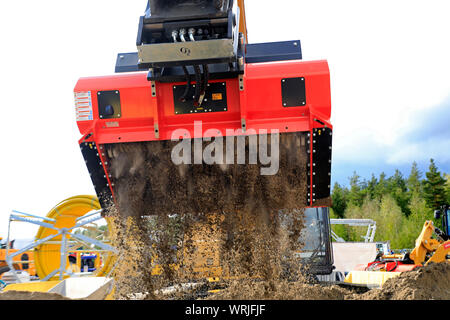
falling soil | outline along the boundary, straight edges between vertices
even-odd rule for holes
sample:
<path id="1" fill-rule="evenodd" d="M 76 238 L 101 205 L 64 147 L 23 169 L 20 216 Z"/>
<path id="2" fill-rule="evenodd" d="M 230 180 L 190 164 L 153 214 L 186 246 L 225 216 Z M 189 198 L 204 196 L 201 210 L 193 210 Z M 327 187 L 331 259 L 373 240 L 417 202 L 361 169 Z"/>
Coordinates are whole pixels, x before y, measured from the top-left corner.
<path id="1" fill-rule="evenodd" d="M 172 151 L 179 143 L 170 141 L 107 145 L 106 149 L 116 201 L 109 209 L 108 215 L 112 217 L 115 233 L 114 243 L 122 260 L 114 272 L 117 284 L 116 296 L 120 299 L 126 298 L 135 292 L 142 293 L 149 299 L 168 298 L 157 293 L 167 286 L 177 287 L 185 282 L 202 281 L 208 277 L 219 277 L 223 279 L 261 279 L 266 281 L 296 276 L 294 271 L 289 273 L 285 270 L 298 270 L 300 261 L 293 258 L 295 252 L 299 252 L 302 246 L 298 240 L 303 228 L 303 211 L 307 201 L 307 170 L 308 166 L 307 133 L 280 134 L 278 172 L 273 175 L 262 175 L 262 170 L 272 164 L 251 161 L 255 151 L 250 136 L 241 141 L 235 137 L 231 149 L 229 144 L 217 145 L 211 155 L 215 157 L 222 151 L 229 164 L 174 164 Z M 199 140 L 189 140 L 190 144 L 187 150 L 192 152 L 195 161 L 196 144 L 206 151 L 214 144 Z M 274 161 L 276 143 L 269 134 L 266 155 Z M 245 155 L 244 164 L 239 160 L 240 151 Z"/>
<path id="2" fill-rule="evenodd" d="M 121 215 L 135 217 L 170 214 L 190 214 L 231 213 L 241 211 L 255 213 L 262 215 L 283 209 L 290 210 L 303 208 L 307 202 L 307 138 L 304 133 L 280 135 L 279 171 L 272 175 L 261 175 L 261 169 L 269 167 L 260 163 L 252 164 L 251 155 L 257 155 L 249 137 L 241 145 L 237 137 L 232 144 L 233 149 L 228 150 L 231 144 L 218 145 L 217 150 L 221 149 L 224 155 L 223 160 L 229 159 L 233 164 L 182 164 L 176 165 L 173 161 L 173 150 L 180 143 L 168 141 L 106 145 L 117 204 Z M 196 143 L 200 144 L 201 150 L 206 150 L 212 143 L 196 140 L 189 140 L 190 162 L 194 163 L 197 154 Z M 238 164 L 241 152 L 245 155 L 245 164 Z M 273 145 L 270 134 L 267 139 L 268 150 Z"/>

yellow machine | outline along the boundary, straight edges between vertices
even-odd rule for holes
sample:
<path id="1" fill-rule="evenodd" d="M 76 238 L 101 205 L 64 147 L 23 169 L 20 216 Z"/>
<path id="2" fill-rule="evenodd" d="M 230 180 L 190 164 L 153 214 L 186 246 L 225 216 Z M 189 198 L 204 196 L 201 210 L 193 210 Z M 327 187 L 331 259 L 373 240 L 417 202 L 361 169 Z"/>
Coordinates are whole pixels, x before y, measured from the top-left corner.
<path id="1" fill-rule="evenodd" d="M 446 235 L 439 229 L 434 226 L 433 221 L 426 221 L 420 235 L 416 241 L 416 246 L 410 254 L 409 257 L 416 265 L 427 265 L 431 263 L 440 263 L 446 261 L 448 256 L 450 253 L 450 240 L 445 240 L 450 238 Z M 433 239 L 432 236 L 433 234 L 437 234 L 440 239 Z"/>
<path id="2" fill-rule="evenodd" d="M 350 272 L 344 282 L 356 284 L 365 284 L 371 286 L 381 286 L 389 279 L 397 276 L 404 272 L 413 270 L 420 267 L 426 266 L 432 263 L 443 263 L 450 262 L 450 239 L 449 226 L 450 208 L 447 204 L 435 212 L 435 218 L 438 219 L 442 218 L 442 223 L 444 230 L 437 228 L 431 220 L 425 222 L 422 230 L 415 243 L 415 248 L 410 252 L 405 254 L 383 255 L 378 257 L 375 261 L 368 264 L 357 267 L 355 271 Z"/>
<path id="3" fill-rule="evenodd" d="M 34 251 L 28 251 L 23 253 L 19 256 L 16 256 L 13 260 L 15 270 L 20 270 L 28 272 L 32 276 L 36 276 L 36 271 L 34 263 Z M 0 237 L 0 279 L 2 274 L 11 270 L 6 261 L 7 252 L 9 255 L 18 251 L 18 250 L 14 248 L 14 245 L 11 245 L 7 250 L 7 244 L 2 242 L 3 238 Z"/>

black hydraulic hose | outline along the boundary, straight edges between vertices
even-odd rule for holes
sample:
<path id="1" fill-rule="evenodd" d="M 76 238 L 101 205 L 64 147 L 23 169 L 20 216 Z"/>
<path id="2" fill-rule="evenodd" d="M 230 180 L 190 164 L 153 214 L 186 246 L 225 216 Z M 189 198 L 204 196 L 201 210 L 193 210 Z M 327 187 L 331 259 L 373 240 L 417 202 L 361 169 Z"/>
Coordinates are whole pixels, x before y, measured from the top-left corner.
<path id="1" fill-rule="evenodd" d="M 194 65 L 195 74 L 196 82 L 195 92 L 194 101 L 194 106 L 199 106 L 200 91 L 202 86 L 202 82 L 201 71 L 199 65 Z"/>
<path id="2" fill-rule="evenodd" d="M 390 269 L 391 270 L 387 270 L 387 262 L 386 265 L 386 271 L 388 272 L 392 272 L 397 269 L 398 265 L 399 265 L 398 261 L 392 261 L 390 262 L 395 262 L 395 267 Z"/>
<path id="3" fill-rule="evenodd" d="M 188 95 L 191 87 L 190 76 L 189 72 L 186 66 L 182 66 L 186 79 L 187 84 L 186 87 L 186 88 L 181 98 L 180 99 L 181 102 L 186 102 L 187 100 Z"/>
<path id="4" fill-rule="evenodd" d="M 207 64 L 204 64 L 203 67 L 203 78 L 204 76 L 203 83 L 201 93 L 202 95 L 205 94 L 206 90 L 209 80 L 209 69 Z"/>

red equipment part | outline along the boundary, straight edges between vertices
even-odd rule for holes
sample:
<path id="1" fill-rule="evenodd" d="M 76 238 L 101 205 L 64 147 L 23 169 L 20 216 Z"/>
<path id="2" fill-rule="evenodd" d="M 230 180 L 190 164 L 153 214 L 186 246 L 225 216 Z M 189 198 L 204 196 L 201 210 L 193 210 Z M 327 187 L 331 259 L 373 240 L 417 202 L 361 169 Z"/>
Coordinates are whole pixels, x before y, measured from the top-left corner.
<path id="1" fill-rule="evenodd" d="M 367 265 L 359 265 L 354 269 L 357 271 L 374 271 L 395 272 L 404 272 L 413 270 L 421 266 L 419 265 L 411 264 L 407 264 L 400 261 L 392 260 L 388 260 L 384 261 L 376 261 L 372 262 Z"/>
<path id="2" fill-rule="evenodd" d="M 102 184 L 109 188 L 112 197 L 114 197 L 113 183 L 108 172 L 108 160 L 103 148 L 103 144 L 109 144 L 163 140 L 171 140 L 174 131 L 181 128 L 188 131 L 191 139 L 213 136 L 210 129 L 217 129 L 222 136 L 229 135 L 226 130 L 233 130 L 233 135 L 243 135 L 254 134 L 252 130 L 279 130 L 280 134 L 290 132 L 309 132 L 309 156 L 310 170 L 308 180 L 309 192 L 308 196 L 310 204 L 314 205 L 318 200 L 329 196 L 331 172 L 331 142 L 332 126 L 330 122 L 331 110 L 330 75 L 327 61 L 308 61 L 293 60 L 280 62 L 246 64 L 244 77 L 219 80 L 211 80 L 209 84 L 225 83 L 227 111 L 189 114 L 175 114 L 174 89 L 178 86 L 185 85 L 186 82 L 174 83 L 148 82 L 146 72 L 129 73 L 103 77 L 81 78 L 74 89 L 77 112 L 77 124 L 83 137 L 79 141 L 81 147 L 99 197 L 108 192 Z M 300 78 L 305 82 L 306 104 L 290 107 L 284 105 L 282 87 L 285 79 Z M 115 92 L 120 98 L 120 113 L 107 119 L 102 119 L 99 110 L 99 95 L 108 91 Z M 323 137 L 325 133 L 329 135 L 326 147 L 319 148 L 315 145 L 319 135 Z M 319 186 L 327 190 L 322 197 L 315 193 Z M 202 121 L 202 130 L 195 130 L 194 122 Z"/>

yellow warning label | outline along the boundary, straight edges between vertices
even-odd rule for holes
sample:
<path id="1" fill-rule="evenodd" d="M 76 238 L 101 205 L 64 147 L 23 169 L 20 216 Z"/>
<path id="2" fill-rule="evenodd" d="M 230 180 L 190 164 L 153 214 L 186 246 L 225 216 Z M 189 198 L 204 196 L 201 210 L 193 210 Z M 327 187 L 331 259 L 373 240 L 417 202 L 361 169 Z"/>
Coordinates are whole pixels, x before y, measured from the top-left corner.
<path id="1" fill-rule="evenodd" d="M 223 97 L 222 93 L 213 93 L 212 96 L 212 100 L 215 101 L 222 100 L 223 98 Z"/>

